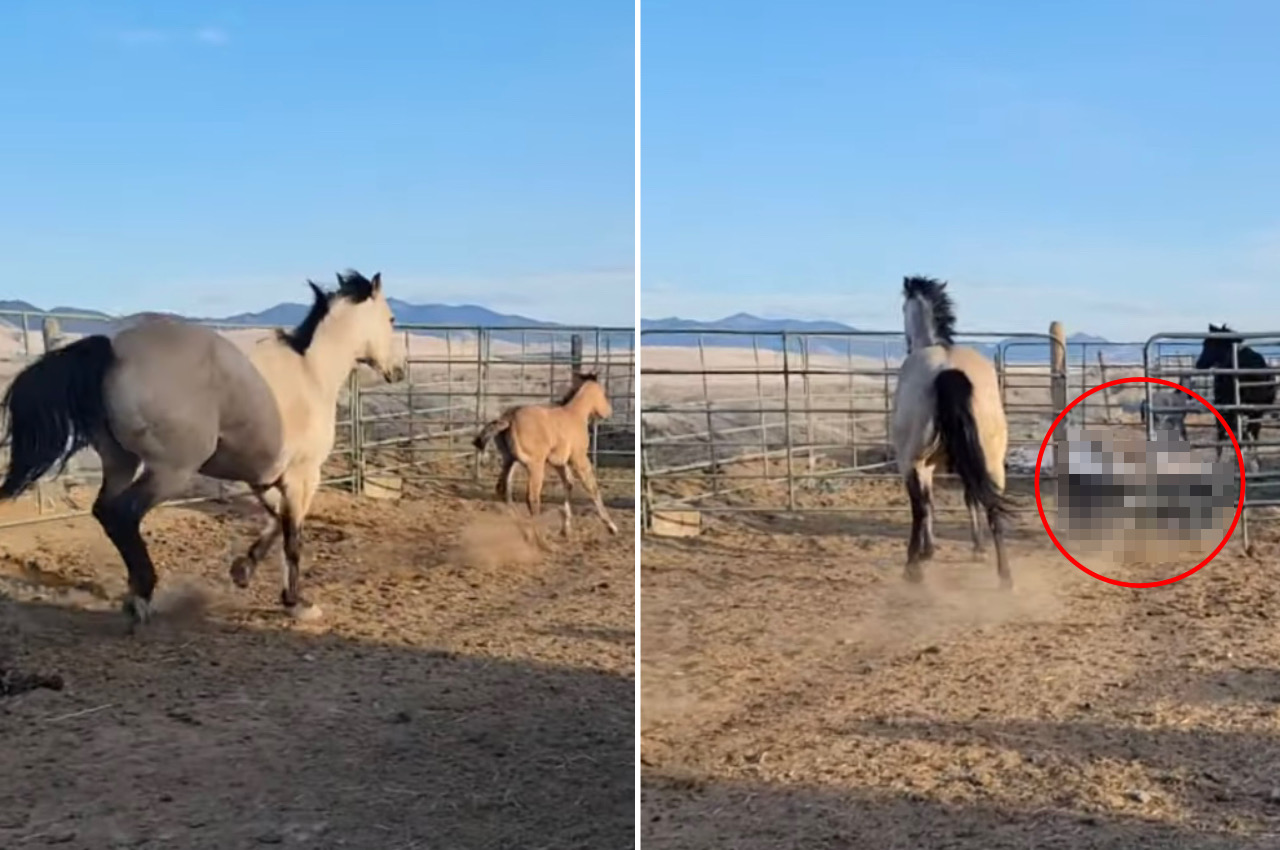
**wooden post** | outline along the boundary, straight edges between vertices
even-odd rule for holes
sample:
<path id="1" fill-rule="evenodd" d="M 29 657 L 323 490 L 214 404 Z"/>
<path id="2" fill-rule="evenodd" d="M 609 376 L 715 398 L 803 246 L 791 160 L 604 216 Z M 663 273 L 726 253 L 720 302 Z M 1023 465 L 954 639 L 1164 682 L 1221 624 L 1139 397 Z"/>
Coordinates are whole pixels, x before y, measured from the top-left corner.
<path id="1" fill-rule="evenodd" d="M 44 319 L 42 327 L 42 333 L 44 352 L 52 351 L 62 343 L 62 335 L 58 321 L 55 317 L 49 316 Z"/>
<path id="2" fill-rule="evenodd" d="M 1105 384 L 1107 381 L 1107 367 L 1103 350 L 1099 349 L 1097 353 L 1100 375 L 1100 384 Z M 1104 405 L 1104 411 L 1105 421 L 1108 425 L 1112 425 L 1112 414 L 1109 393 L 1104 389 L 1102 397 Z"/>
<path id="3" fill-rule="evenodd" d="M 1064 327 L 1059 321 L 1053 321 L 1048 332 L 1051 338 L 1050 353 L 1052 418 L 1056 418 L 1067 405 L 1068 383 L 1066 335 Z M 1064 419 L 1053 436 L 1055 474 L 1059 486 L 1064 482 L 1067 465 L 1067 423 Z M 1055 509 L 1057 501 L 1055 497 Z"/>
<path id="4" fill-rule="evenodd" d="M 581 372 L 583 357 L 583 339 L 581 334 L 575 333 L 571 335 L 571 346 L 570 357 L 573 374 L 577 374 Z"/>

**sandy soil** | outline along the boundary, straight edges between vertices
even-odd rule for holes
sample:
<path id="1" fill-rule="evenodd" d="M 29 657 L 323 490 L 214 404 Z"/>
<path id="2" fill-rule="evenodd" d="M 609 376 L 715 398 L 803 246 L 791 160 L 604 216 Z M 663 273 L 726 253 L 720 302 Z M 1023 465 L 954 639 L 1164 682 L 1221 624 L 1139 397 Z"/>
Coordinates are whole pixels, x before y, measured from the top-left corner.
<path id="1" fill-rule="evenodd" d="M 646 848 L 864 848 L 868 850 L 1042 848 L 1280 848 L 1280 600 L 1270 566 L 1280 555 L 1280 524 L 1255 522 L 1259 560 L 1247 560 L 1234 541 L 1217 561 L 1168 589 L 1132 590 L 1103 584 L 1076 570 L 1052 549 L 1034 516 L 1023 519 L 1011 543 L 1014 591 L 998 592 L 994 564 L 970 557 L 967 530 L 955 514 L 939 519 L 940 548 L 921 589 L 901 581 L 908 520 L 900 511 L 880 514 L 784 516 L 741 515 L 711 519 L 701 538 L 679 541 L 645 538 L 642 557 L 642 841 Z M 903 501 L 897 486 L 868 484 L 849 502 L 892 509 Z M 1181 569 L 1130 567 L 1132 578 L 1162 578 Z"/>
<path id="2" fill-rule="evenodd" d="M 468 491 L 426 493 L 398 504 L 323 492 L 308 523 L 304 587 L 326 611 L 319 624 L 292 624 L 277 610 L 278 571 L 267 564 L 246 593 L 232 589 L 225 573 L 231 557 L 247 545 L 260 520 L 227 506 L 169 507 L 152 514 L 143 527 L 161 569 L 160 618 L 146 633 L 126 637 L 117 605 L 126 576 L 112 547 L 90 518 L 0 530 L 0 668 L 62 676 L 66 686 L 0 698 L 0 847 L 246 848 L 261 845 L 358 848 L 598 848 L 630 846 L 633 832 L 634 692 L 633 517 L 629 498 L 613 505 L 622 534 L 612 538 L 584 509 L 571 541 L 556 540 L 553 554 L 536 554 L 509 518 L 474 487 Z M 543 524 L 554 531 L 558 517 L 548 505 Z"/>

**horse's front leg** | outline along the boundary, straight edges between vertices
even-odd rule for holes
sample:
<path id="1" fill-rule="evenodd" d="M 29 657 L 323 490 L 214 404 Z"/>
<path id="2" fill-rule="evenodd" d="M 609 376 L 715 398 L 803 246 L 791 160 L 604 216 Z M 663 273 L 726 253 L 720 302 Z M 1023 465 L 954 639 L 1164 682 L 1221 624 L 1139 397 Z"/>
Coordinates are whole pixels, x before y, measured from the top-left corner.
<path id="1" fill-rule="evenodd" d="M 281 597 L 281 603 L 292 616 L 300 620 L 313 620 L 321 616 L 321 609 L 304 598 L 299 590 L 303 523 L 319 485 L 321 468 L 308 466 L 287 471 L 281 483 L 282 496 L 281 521 L 284 539 L 284 564 Z"/>
<path id="2" fill-rule="evenodd" d="M 253 492 L 268 515 L 267 524 L 250 546 L 246 553 L 235 558 L 230 568 L 230 574 L 233 581 L 240 588 L 247 588 L 253 577 L 257 567 L 266 556 L 282 533 L 281 509 L 282 503 L 282 494 L 276 487 L 254 487 Z"/>

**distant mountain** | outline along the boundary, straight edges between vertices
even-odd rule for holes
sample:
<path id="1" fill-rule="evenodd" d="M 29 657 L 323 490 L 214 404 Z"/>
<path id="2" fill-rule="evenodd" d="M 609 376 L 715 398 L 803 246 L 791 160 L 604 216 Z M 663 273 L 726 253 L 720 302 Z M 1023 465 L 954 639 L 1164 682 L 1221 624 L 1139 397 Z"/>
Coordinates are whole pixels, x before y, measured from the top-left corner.
<path id="1" fill-rule="evenodd" d="M 529 332 L 515 331 L 494 333 L 491 338 L 518 343 L 523 336 L 532 345 L 554 343 L 557 349 L 568 349 L 571 326 L 510 314 L 499 313 L 477 305 L 413 304 L 393 298 L 388 300 L 397 321 L 403 324 L 461 328 L 458 334 L 464 335 L 467 328 L 512 328 L 535 329 Z M 284 302 L 259 312 L 241 313 L 224 317 L 192 317 L 197 321 L 221 325 L 292 327 L 299 323 L 308 311 L 310 304 Z M 62 329 L 74 334 L 112 333 L 134 322 L 142 314 L 114 317 L 99 311 L 73 307 L 59 307 L 47 312 L 58 315 Z M 21 300 L 0 300 L 0 326 L 19 327 L 21 320 L 15 313 L 29 313 L 28 326 L 33 332 L 41 327 L 43 309 Z M 632 346 L 632 336 L 627 333 L 602 335 L 601 344 L 623 352 Z M 410 332 L 444 336 L 439 332 L 411 330 Z"/>
<path id="2" fill-rule="evenodd" d="M 710 347 L 749 347 L 753 345 L 753 334 L 769 335 L 754 337 L 754 344 L 763 350 L 782 351 L 781 331 L 799 334 L 834 334 L 828 337 L 809 336 L 806 343 L 811 353 L 873 357 L 901 358 L 906 353 L 900 334 L 856 336 L 837 336 L 857 332 L 857 328 L 839 322 L 760 318 L 746 313 L 737 314 L 713 321 L 690 320 L 674 317 L 659 319 L 641 319 L 642 346 L 697 346 L 701 330 L 702 345 Z M 1110 363 L 1142 363 L 1142 344 L 1112 343 L 1103 337 L 1078 331 L 1068 336 L 1068 356 L 1074 366 L 1085 356 L 1095 365 L 1099 351 Z M 1000 345 L 1004 345 L 1008 361 L 1022 363 L 1048 363 L 1050 346 L 1046 340 L 1008 338 L 998 343 L 981 344 L 974 346 L 988 356 L 993 356 Z M 1198 341 L 1185 344 L 1161 343 L 1161 354 L 1183 353 L 1194 354 L 1201 349 Z M 790 343 L 792 353 L 800 355 L 802 343 L 798 337 Z"/>

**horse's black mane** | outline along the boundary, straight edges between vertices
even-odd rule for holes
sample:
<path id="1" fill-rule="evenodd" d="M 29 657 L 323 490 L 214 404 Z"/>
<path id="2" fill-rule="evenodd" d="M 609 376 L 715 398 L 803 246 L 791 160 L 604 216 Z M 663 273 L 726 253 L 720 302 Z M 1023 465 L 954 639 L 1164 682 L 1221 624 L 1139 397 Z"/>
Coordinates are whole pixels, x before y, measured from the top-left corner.
<path id="1" fill-rule="evenodd" d="M 903 279 L 903 294 L 905 299 L 922 298 L 931 308 L 935 334 L 941 343 L 948 346 L 954 344 L 954 338 L 956 319 L 953 302 L 945 290 L 946 283 L 933 278 L 922 276 L 908 276 Z"/>
<path id="2" fill-rule="evenodd" d="M 580 382 L 571 387 L 559 401 L 557 405 L 562 406 L 568 404 L 581 388 Z M 597 373 L 579 373 L 575 376 L 582 382 L 594 382 L 598 380 Z"/>
<path id="3" fill-rule="evenodd" d="M 329 313 L 333 299 L 344 298 L 354 303 L 360 303 L 372 297 L 376 286 L 358 272 L 350 269 L 337 275 L 339 286 L 335 292 L 327 292 L 309 278 L 307 282 L 313 292 L 313 303 L 307 314 L 297 327 L 290 331 L 282 329 L 276 330 L 279 339 L 300 355 L 306 353 L 314 340 L 314 336 L 320 324 Z"/>

